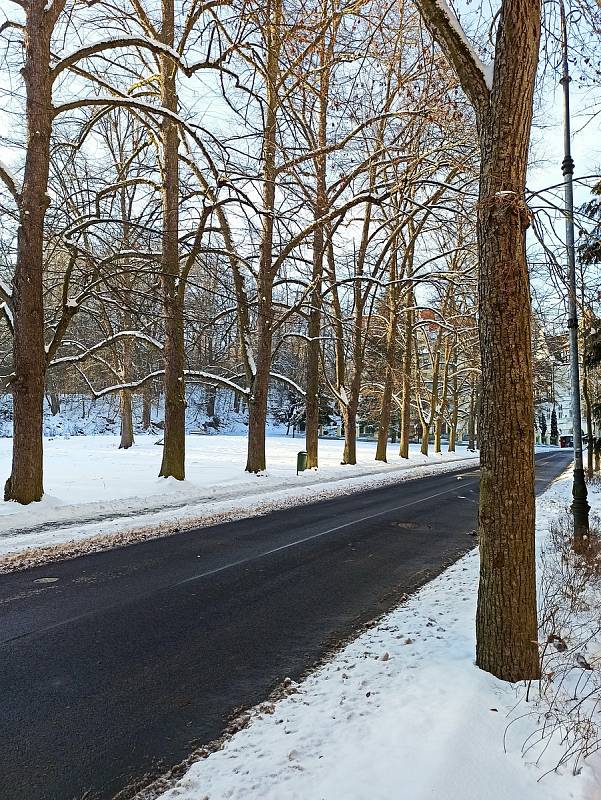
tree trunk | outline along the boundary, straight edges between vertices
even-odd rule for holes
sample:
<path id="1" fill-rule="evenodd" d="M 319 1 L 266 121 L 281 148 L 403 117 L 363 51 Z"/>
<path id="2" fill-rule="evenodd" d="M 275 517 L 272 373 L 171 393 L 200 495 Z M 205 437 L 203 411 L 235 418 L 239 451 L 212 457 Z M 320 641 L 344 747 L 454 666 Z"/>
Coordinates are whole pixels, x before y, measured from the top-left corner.
<path id="1" fill-rule="evenodd" d="M 583 396 L 585 404 L 585 409 L 587 433 L 587 468 L 586 472 L 588 478 L 592 478 L 594 470 L 594 454 L 593 439 L 594 437 L 593 430 L 592 407 L 589 388 L 588 369 L 584 365 L 582 377 L 582 382 Z"/>
<path id="2" fill-rule="evenodd" d="M 163 152 L 163 181 L 162 194 L 163 216 L 162 245 L 162 288 L 165 323 L 164 366 L 165 419 L 163 456 L 159 476 L 185 480 L 185 391 L 184 374 L 185 364 L 183 298 L 183 287 L 179 285 L 179 191 L 178 160 L 179 137 L 176 123 L 166 115 L 162 122 Z M 161 90 L 161 106 L 173 112 L 177 112 L 176 64 L 168 55 L 160 55 Z M 162 43 L 174 48 L 174 0 L 162 0 Z"/>
<path id="3" fill-rule="evenodd" d="M 421 436 L 421 444 L 420 451 L 422 455 L 428 455 L 429 449 L 429 444 L 430 426 L 427 421 L 421 421 L 421 428 L 422 429 Z"/>
<path id="4" fill-rule="evenodd" d="M 452 365 L 453 373 L 451 382 L 452 384 L 452 403 L 453 405 L 451 415 L 449 431 L 448 452 L 455 452 L 456 448 L 457 428 L 458 424 L 459 400 L 458 382 L 457 371 L 457 365 L 455 361 Z"/>
<path id="5" fill-rule="evenodd" d="M 49 402 L 51 414 L 55 416 L 59 414 L 61 409 L 60 396 L 57 392 L 51 392 L 49 398 Z"/>
<path id="6" fill-rule="evenodd" d="M 215 416 L 216 398 L 217 394 L 217 390 L 216 386 L 212 386 L 208 385 L 206 389 L 206 412 L 207 416 L 211 418 Z"/>
<path id="7" fill-rule="evenodd" d="M 259 283 L 258 316 L 258 337 L 256 357 L 256 371 L 251 388 L 251 394 L 249 398 L 249 415 L 247 457 L 246 471 L 254 473 L 263 472 L 266 468 L 266 452 L 265 448 L 268 396 L 272 349 L 272 329 L 273 311 L 272 300 L 273 284 L 269 275 L 263 274 Z"/>
<path id="8" fill-rule="evenodd" d="M 393 373 L 391 368 L 387 368 L 385 383 L 382 395 L 380 416 L 375 461 L 387 462 L 387 446 L 390 428 L 391 411 L 391 407 L 393 388 Z"/>
<path id="9" fill-rule="evenodd" d="M 307 469 L 318 468 L 319 395 L 319 371 L 321 320 L 324 244 L 324 226 L 320 224 L 316 228 L 313 235 L 312 289 L 308 325 L 308 337 L 306 375 L 306 398 L 305 447 L 307 454 Z M 314 219 L 319 219 L 326 213 L 328 201 L 326 180 L 327 160 L 325 153 L 327 142 L 327 125 L 331 60 L 333 43 L 333 33 L 327 47 L 325 35 L 320 43 L 319 98 L 319 116 L 317 146 L 321 152 L 315 159 L 316 181 L 316 191 L 314 211 Z"/>
<path id="10" fill-rule="evenodd" d="M 439 413 L 436 419 L 435 425 L 434 440 L 435 438 L 434 445 L 435 445 L 434 449 L 437 454 L 441 453 L 441 441 L 442 431 L 443 417 L 441 413 Z"/>
<path id="11" fill-rule="evenodd" d="M 342 464 L 347 465 L 356 465 L 356 427 L 357 407 L 353 404 L 349 404 L 343 407 L 342 412 L 344 427 L 344 447 Z"/>
<path id="12" fill-rule="evenodd" d="M 387 446 L 389 434 L 391 414 L 391 407 L 394 379 L 395 356 L 397 344 L 398 296 L 397 244 L 395 240 L 392 246 L 389 269 L 390 284 L 388 290 L 388 295 L 386 353 L 386 374 L 381 403 L 381 408 L 375 461 L 387 462 Z"/>
<path id="13" fill-rule="evenodd" d="M 263 132 L 263 205 L 260 260 L 257 283 L 258 296 L 257 303 L 257 339 L 256 370 L 251 382 L 249 401 L 249 417 L 246 471 L 256 473 L 266 470 L 265 442 L 269 380 L 271 365 L 274 314 L 273 309 L 273 252 L 274 218 L 277 173 L 276 158 L 279 98 L 279 60 L 281 48 L 281 29 L 282 9 L 280 0 L 275 0 L 274 5 L 268 4 L 266 8 L 265 41 L 267 52 L 266 77 L 266 103 L 265 124 Z"/>
<path id="14" fill-rule="evenodd" d="M 119 449 L 129 449 L 134 443 L 133 421 L 132 414 L 132 400 L 131 391 L 127 389 L 119 392 L 120 400 L 121 437 Z"/>
<path id="15" fill-rule="evenodd" d="M 149 381 L 144 387 L 142 393 L 142 418 L 141 422 L 143 430 L 148 430 L 151 426 L 152 393 L 152 387 Z"/>
<path id="16" fill-rule="evenodd" d="M 399 430 L 399 437 L 400 441 L 399 454 L 402 458 L 409 458 L 409 447 L 411 416 L 411 395 L 412 387 L 411 380 L 412 370 L 414 311 L 414 295 L 413 286 L 410 280 L 413 273 L 414 241 L 414 233 L 413 228 L 410 224 L 409 230 L 412 237 L 405 258 L 405 272 L 407 280 L 407 285 L 405 305 L 405 320 L 403 340 L 404 347 L 402 365 L 402 391 Z"/>
<path id="17" fill-rule="evenodd" d="M 470 405 L 469 409 L 467 430 L 468 434 L 468 451 L 475 451 L 476 412 L 476 390 L 474 382 L 472 380 L 470 390 Z"/>
<path id="18" fill-rule="evenodd" d="M 447 341 L 445 348 L 445 360 L 443 378 L 443 383 L 440 404 L 436 418 L 435 425 L 435 453 L 441 453 L 441 440 L 442 428 L 444 421 L 444 414 L 446 410 L 447 402 L 449 379 L 448 370 L 449 372 L 449 359 L 450 347 Z"/>
<path id="19" fill-rule="evenodd" d="M 457 18 L 435 0 L 417 0 L 417 6 L 452 65 L 476 113 L 480 143 L 481 167 L 478 208 L 479 332 L 483 370 L 478 429 L 481 454 L 480 510 L 479 514 L 481 567 L 476 624 L 476 665 L 504 680 L 515 681 L 539 677 L 536 604 L 534 529 L 534 449 L 530 298 L 524 236 L 530 218 L 525 202 L 525 181 L 541 26 L 541 0 L 503 0 L 497 19 L 494 64 L 491 87 L 463 36 Z"/>
<path id="20" fill-rule="evenodd" d="M 319 399 L 319 363 L 320 343 L 319 338 L 321 323 L 321 315 L 318 304 L 320 300 L 318 290 L 312 293 L 311 309 L 309 313 L 307 356 L 306 373 L 306 405 L 305 428 L 305 447 L 307 454 L 307 469 L 318 468 Z M 320 237 L 315 235 L 314 240 L 314 259 L 315 257 L 316 240 Z"/>
<path id="21" fill-rule="evenodd" d="M 4 498 L 26 504 L 41 500 L 43 493 L 43 410 L 46 357 L 44 344 L 43 271 L 44 219 L 50 201 L 47 194 L 52 121 L 52 87 L 50 75 L 50 41 L 53 24 L 44 10 L 44 0 L 33 0 L 26 6 L 25 49 L 25 64 L 22 71 L 26 95 L 27 149 L 23 183 L 20 199 L 20 225 L 18 230 L 13 299 L 14 326 L 13 351 L 15 377 L 11 387 L 13 402 L 13 437 L 12 472 L 5 485 Z"/>
<path id="22" fill-rule="evenodd" d="M 121 434 L 120 445 L 120 449 L 129 449 L 134 443 L 132 407 L 132 395 L 130 389 L 124 389 L 119 393 L 120 407 Z M 133 345 L 131 339 L 125 339 L 122 346 L 122 373 L 123 383 L 127 383 L 131 380 L 132 361 L 133 352 L 132 354 Z M 123 326 L 126 331 L 132 329 L 132 318 L 128 310 L 123 315 Z"/>
<path id="23" fill-rule="evenodd" d="M 508 682 L 539 678 L 535 561 L 534 453 L 530 287 L 524 240 L 530 217 L 524 199 L 534 89 L 540 33 L 540 5 L 538 0 L 505 0 L 497 36 L 494 86 L 488 112 L 480 121 L 481 169 L 478 212 L 479 269 L 479 329 L 482 358 L 482 377 L 479 402 L 480 488 L 480 577 L 476 626 L 476 665 Z"/>

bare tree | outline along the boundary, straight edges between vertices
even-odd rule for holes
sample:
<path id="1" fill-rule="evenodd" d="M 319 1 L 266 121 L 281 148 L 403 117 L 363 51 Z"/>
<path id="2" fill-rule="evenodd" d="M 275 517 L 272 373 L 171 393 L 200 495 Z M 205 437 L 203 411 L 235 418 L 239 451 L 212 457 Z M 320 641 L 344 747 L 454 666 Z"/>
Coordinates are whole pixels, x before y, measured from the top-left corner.
<path id="1" fill-rule="evenodd" d="M 512 681 L 539 677 L 537 633 L 534 536 L 534 452 L 529 281 L 525 250 L 525 233 L 530 221 L 525 199 L 525 182 L 541 25 L 541 0 L 503 0 L 497 19 L 493 73 L 483 65 L 463 33 L 455 15 L 442 0 L 416 0 L 425 21 L 451 63 L 476 113 L 481 155 L 481 171 L 478 213 L 480 338 L 483 374 L 480 404 L 481 485 L 479 514 L 481 567 L 477 619 L 477 665 L 501 678 Z"/>

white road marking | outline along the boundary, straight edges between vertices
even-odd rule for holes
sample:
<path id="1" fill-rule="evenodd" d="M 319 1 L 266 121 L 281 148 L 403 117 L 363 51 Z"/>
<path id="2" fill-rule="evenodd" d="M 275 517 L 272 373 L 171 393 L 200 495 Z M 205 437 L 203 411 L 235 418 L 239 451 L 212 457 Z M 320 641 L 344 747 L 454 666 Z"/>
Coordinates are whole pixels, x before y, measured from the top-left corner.
<path id="1" fill-rule="evenodd" d="M 434 498 L 454 492 L 455 488 L 451 488 L 389 509 L 359 518 L 343 524 L 272 549 L 260 554 L 236 561 L 195 576 L 189 577 L 171 585 L 177 586 L 217 574 L 230 568 L 238 566 L 285 550 L 355 525 L 417 504 L 422 503 Z M 474 484 L 478 481 L 472 481 L 470 485 Z"/>

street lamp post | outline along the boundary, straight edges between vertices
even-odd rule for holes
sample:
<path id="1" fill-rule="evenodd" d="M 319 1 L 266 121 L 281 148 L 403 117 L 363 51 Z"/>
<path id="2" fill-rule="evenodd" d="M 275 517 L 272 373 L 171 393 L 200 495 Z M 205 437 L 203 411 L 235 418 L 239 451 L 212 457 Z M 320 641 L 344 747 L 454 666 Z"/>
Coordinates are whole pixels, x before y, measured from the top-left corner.
<path id="1" fill-rule="evenodd" d="M 571 396 L 573 431 L 574 461 L 573 494 L 572 510 L 574 522 L 574 538 L 575 544 L 581 543 L 583 538 L 588 535 L 589 528 L 587 492 L 583 463 L 578 343 L 578 323 L 576 293 L 576 269 L 574 223 L 573 180 L 574 162 L 571 155 L 570 106 L 567 29 L 564 2 L 560 1 L 560 9 L 562 49 L 562 73 L 561 84 L 563 88 L 564 104 L 564 158 L 562 164 L 562 171 L 564 178 L 567 259 L 568 273 L 568 324 L 570 352 Z"/>

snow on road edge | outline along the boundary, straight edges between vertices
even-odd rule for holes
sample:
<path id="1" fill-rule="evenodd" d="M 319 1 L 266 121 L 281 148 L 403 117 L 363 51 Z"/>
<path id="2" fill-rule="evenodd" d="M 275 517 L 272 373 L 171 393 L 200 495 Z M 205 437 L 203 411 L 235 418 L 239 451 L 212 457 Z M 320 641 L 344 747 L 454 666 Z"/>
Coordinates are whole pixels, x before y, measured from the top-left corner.
<path id="1" fill-rule="evenodd" d="M 433 464 L 410 464 L 391 468 L 385 472 L 367 472 L 347 478 L 325 478 L 295 487 L 278 488 L 270 487 L 268 492 L 243 494 L 242 489 L 238 498 L 198 503 L 192 503 L 162 510 L 155 513 L 135 514 L 129 519 L 120 516 L 97 523 L 78 524 L 76 519 L 68 525 L 59 524 L 55 527 L 29 531 L 5 531 L 0 534 L 0 574 L 31 568 L 62 560 L 178 533 L 183 531 L 207 527 L 229 521 L 263 515 L 273 511 L 323 500 L 367 489 L 373 489 L 418 478 L 472 467 L 478 463 L 479 453 Z"/>
<path id="2" fill-rule="evenodd" d="M 159 800 L 338 800 L 341 796 L 348 800 L 430 800 L 435 797 L 447 800 L 516 800 L 584 800 L 600 796 L 601 788 L 589 763 L 577 777 L 568 770 L 542 775 L 558 762 L 557 746 L 551 746 L 537 764 L 529 763 L 520 752 L 536 721 L 518 705 L 524 689 L 519 685 L 511 687 L 474 667 L 474 619 L 478 578 L 478 553 L 474 550 L 363 634 L 299 685 L 296 691 L 273 705 L 264 702 L 251 712 L 250 724 L 225 742 L 222 748 L 194 764 L 182 779 L 161 795 Z M 553 519 L 564 511 L 570 500 L 571 479 L 562 477 L 537 499 L 537 531 L 543 537 Z M 592 501 L 601 507 L 598 496 Z"/>

